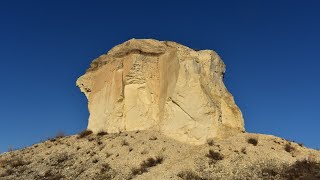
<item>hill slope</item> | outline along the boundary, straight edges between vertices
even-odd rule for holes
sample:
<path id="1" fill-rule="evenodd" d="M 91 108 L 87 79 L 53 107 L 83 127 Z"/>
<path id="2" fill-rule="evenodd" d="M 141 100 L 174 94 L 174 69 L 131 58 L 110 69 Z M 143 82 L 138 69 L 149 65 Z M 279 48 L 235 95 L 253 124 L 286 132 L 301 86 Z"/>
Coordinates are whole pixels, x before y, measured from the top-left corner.
<path id="1" fill-rule="evenodd" d="M 302 179 L 320 179 L 320 155 L 320 151 L 306 148 L 301 145 L 270 135 L 243 133 L 227 139 L 218 141 L 209 140 L 205 145 L 194 146 L 176 141 L 156 132 L 146 131 L 135 131 L 116 134 L 93 134 L 85 133 L 81 136 L 77 135 L 66 137 L 59 137 L 19 150 L 8 152 L 0 155 L 0 179 L 125 179 L 239 179 L 288 179 L 295 177 Z"/>

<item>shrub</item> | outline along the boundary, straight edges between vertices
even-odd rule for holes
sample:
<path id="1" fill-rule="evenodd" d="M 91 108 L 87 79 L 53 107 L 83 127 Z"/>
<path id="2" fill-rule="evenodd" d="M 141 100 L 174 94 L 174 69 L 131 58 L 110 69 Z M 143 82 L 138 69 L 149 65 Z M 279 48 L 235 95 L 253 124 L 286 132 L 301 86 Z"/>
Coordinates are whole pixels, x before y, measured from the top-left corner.
<path id="1" fill-rule="evenodd" d="M 108 134 L 108 132 L 104 131 L 99 131 L 97 134 L 97 136 L 103 136 Z"/>
<path id="2" fill-rule="evenodd" d="M 246 141 L 249 143 L 255 146 L 258 144 L 258 140 L 255 138 L 250 138 Z"/>
<path id="3" fill-rule="evenodd" d="M 135 168 L 135 167 L 131 169 L 131 171 L 132 175 L 136 176 L 134 175 L 140 175 L 146 172 L 147 172 L 149 171 L 145 168 L 141 168 L 143 167 Z"/>
<path id="4" fill-rule="evenodd" d="M 320 179 L 320 163 L 318 162 L 311 161 L 305 160 L 301 160 L 303 161 L 297 161 L 292 165 L 284 169 L 282 174 L 281 176 L 287 179 L 311 179 L 309 180 L 316 179 Z"/>
<path id="5" fill-rule="evenodd" d="M 15 171 L 11 169 L 6 169 L 4 173 L 0 174 L 0 177 L 4 177 L 12 175 L 16 172 Z"/>
<path id="6" fill-rule="evenodd" d="M 263 168 L 262 170 L 262 174 L 267 174 L 269 176 L 275 176 L 279 173 L 274 169 L 269 167 L 267 168 Z"/>
<path id="7" fill-rule="evenodd" d="M 77 138 L 79 139 L 82 138 L 86 137 L 93 133 L 91 130 L 85 130 L 79 133 Z"/>
<path id="8" fill-rule="evenodd" d="M 158 156 L 154 158 L 151 158 L 151 157 L 146 160 L 142 162 L 140 166 L 143 167 L 149 168 L 157 165 L 162 163 L 163 162 L 163 158 L 164 157 Z"/>
<path id="9" fill-rule="evenodd" d="M 207 143 L 209 146 L 213 146 L 214 144 L 214 140 L 212 138 L 208 138 L 210 139 L 207 139 Z"/>
<path id="10" fill-rule="evenodd" d="M 98 145 L 102 145 L 104 143 L 100 141 L 97 142 Z"/>
<path id="11" fill-rule="evenodd" d="M 287 143 L 284 148 L 285 150 L 286 151 L 290 153 L 291 152 L 295 150 L 295 148 L 290 144 L 292 143 Z"/>
<path id="12" fill-rule="evenodd" d="M 108 163 L 104 163 L 100 166 L 102 166 L 100 170 L 101 173 L 111 170 L 111 168 L 109 164 Z"/>
<path id="13" fill-rule="evenodd" d="M 215 161 L 222 160 L 223 160 L 224 156 L 223 158 L 223 154 L 222 156 L 219 152 L 214 152 L 213 150 L 209 150 L 209 153 L 205 156 L 209 158 L 210 158 L 210 159 Z"/>
<path id="14" fill-rule="evenodd" d="M 132 175 L 140 175 L 146 172 L 148 172 L 148 169 L 162 163 L 164 159 L 162 156 L 158 156 L 154 158 L 151 158 L 151 157 L 146 160 L 143 161 L 140 165 L 140 167 L 136 168 L 135 167 L 131 169 Z"/>
<path id="15" fill-rule="evenodd" d="M 0 163 L 2 167 L 9 166 L 12 168 L 16 168 L 22 166 L 27 165 L 30 163 L 23 160 L 19 157 L 14 157 L 14 158 L 7 160 L 8 159 L 4 160 L 0 160 L 2 161 Z"/>
<path id="16" fill-rule="evenodd" d="M 194 172 L 190 170 L 188 170 L 180 172 L 176 175 L 179 177 L 184 180 L 205 180 L 205 179 L 201 177 Z"/>

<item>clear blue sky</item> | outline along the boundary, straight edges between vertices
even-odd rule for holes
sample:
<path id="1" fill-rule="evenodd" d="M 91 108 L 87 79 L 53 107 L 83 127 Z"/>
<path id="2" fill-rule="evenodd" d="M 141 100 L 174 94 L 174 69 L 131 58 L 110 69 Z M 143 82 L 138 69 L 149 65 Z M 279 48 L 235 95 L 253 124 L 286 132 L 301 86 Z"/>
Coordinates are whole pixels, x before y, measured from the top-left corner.
<path id="1" fill-rule="evenodd" d="M 244 114 L 246 129 L 250 132 L 271 134 L 304 143 L 307 147 L 320 148 L 320 9 L 319 1 L 302 1 L 284 0 L 264 1 L 260 0 L 208 1 L 163 0 L 159 1 L 115 1 L 83 0 L 26 1 L 4 0 L 0 2 L 0 98 L 0 152 L 6 151 L 8 147 L 19 148 L 44 140 L 60 131 L 70 134 L 74 134 L 86 128 L 88 116 L 87 101 L 85 97 L 75 85 L 76 79 L 84 73 L 93 59 L 106 52 L 112 47 L 131 38 L 150 38 L 175 41 L 193 48 L 202 49 L 212 49 L 218 52 L 228 67 L 225 82 Z"/>

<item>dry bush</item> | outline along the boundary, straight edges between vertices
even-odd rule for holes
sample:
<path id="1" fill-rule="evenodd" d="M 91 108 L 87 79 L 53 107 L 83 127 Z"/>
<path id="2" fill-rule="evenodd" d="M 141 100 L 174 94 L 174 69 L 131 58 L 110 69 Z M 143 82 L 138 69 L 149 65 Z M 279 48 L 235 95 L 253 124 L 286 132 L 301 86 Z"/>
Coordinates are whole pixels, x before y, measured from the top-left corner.
<path id="1" fill-rule="evenodd" d="M 290 153 L 294 151 L 296 149 L 290 144 L 292 143 L 287 143 L 284 148 L 285 150 L 286 151 Z"/>
<path id="2" fill-rule="evenodd" d="M 63 153 L 61 154 L 60 154 L 56 156 L 56 160 L 57 164 L 56 165 L 60 164 L 68 160 L 69 158 L 68 154 L 67 153 Z"/>
<path id="3" fill-rule="evenodd" d="M 80 132 L 77 137 L 78 139 L 86 137 L 92 134 L 93 132 L 90 130 L 85 130 L 81 132 Z"/>
<path id="4" fill-rule="evenodd" d="M 313 180 L 320 179 L 320 162 L 309 161 L 307 160 L 303 160 L 301 161 L 297 161 L 292 165 L 288 167 L 285 168 L 282 173 L 281 176 L 287 179 L 304 179 Z"/>
<path id="5" fill-rule="evenodd" d="M 162 156 L 158 156 L 154 158 L 151 158 L 151 157 L 146 160 L 142 162 L 140 166 L 142 166 L 148 168 L 155 166 L 162 163 L 163 162 L 163 158 Z"/>
<path id="6" fill-rule="evenodd" d="M 221 160 L 223 160 L 224 156 L 222 155 L 218 152 L 214 152 L 213 150 L 209 150 L 209 153 L 205 156 L 211 159 L 216 161 Z"/>
<path id="7" fill-rule="evenodd" d="M 100 172 L 103 173 L 107 171 L 111 170 L 111 168 L 109 164 L 107 163 L 103 163 L 101 166 Z"/>
<path id="8" fill-rule="evenodd" d="M 108 132 L 104 131 L 99 131 L 97 134 L 97 136 L 101 136 L 108 135 Z"/>
<path id="9" fill-rule="evenodd" d="M 146 172 L 148 172 L 148 169 L 162 163 L 164 159 L 162 156 L 158 156 L 154 158 L 151 158 L 151 157 L 146 160 L 143 161 L 138 168 L 133 168 L 131 169 L 132 175 L 140 175 Z"/>
<path id="10" fill-rule="evenodd" d="M 59 180 L 65 177 L 59 173 L 55 172 L 54 174 L 51 170 L 47 170 L 49 171 L 46 171 L 44 175 L 42 177 L 43 179 L 50 180 Z"/>
<path id="11" fill-rule="evenodd" d="M 147 168 L 137 167 L 139 168 L 133 167 L 131 170 L 132 175 L 136 176 L 134 175 L 140 175 L 146 172 L 148 172 Z"/>
<path id="12" fill-rule="evenodd" d="M 214 144 L 214 139 L 213 138 L 209 138 L 207 139 L 207 143 L 209 146 L 213 146 Z"/>
<path id="13" fill-rule="evenodd" d="M 201 177 L 197 174 L 194 172 L 190 170 L 184 170 L 186 171 L 182 171 L 177 174 L 177 176 L 184 180 L 205 180 L 205 179 Z"/>
<path id="14" fill-rule="evenodd" d="M 19 157 L 13 157 L 10 159 L 1 160 L 0 163 L 2 167 L 10 166 L 12 168 L 16 168 L 22 166 L 27 165 L 30 163 L 28 162 L 23 160 Z"/>
<path id="15" fill-rule="evenodd" d="M 258 140 L 259 139 L 255 138 L 252 137 L 248 139 L 247 142 L 255 146 L 258 144 Z"/>
<path id="16" fill-rule="evenodd" d="M 16 172 L 15 171 L 11 169 L 6 169 L 4 173 L 0 174 L 0 177 L 4 177 L 12 175 Z"/>

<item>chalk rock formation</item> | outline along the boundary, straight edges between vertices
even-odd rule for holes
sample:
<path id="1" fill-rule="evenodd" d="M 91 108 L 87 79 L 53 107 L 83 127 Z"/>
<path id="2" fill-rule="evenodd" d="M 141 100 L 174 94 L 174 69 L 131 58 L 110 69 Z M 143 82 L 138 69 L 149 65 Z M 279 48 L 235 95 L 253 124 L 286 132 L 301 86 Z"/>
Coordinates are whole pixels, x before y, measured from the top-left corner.
<path id="1" fill-rule="evenodd" d="M 168 41 L 160 41 L 149 39 L 132 39 L 124 43 L 116 46 L 107 53 L 94 60 L 85 74 L 77 80 L 77 85 L 86 96 L 88 100 L 88 106 L 90 114 L 88 128 L 95 132 L 103 131 L 112 132 L 142 130 L 150 129 L 158 131 L 177 140 L 194 144 L 204 144 L 208 138 L 224 138 L 244 130 L 244 123 L 242 115 L 233 98 L 226 88 L 223 82 L 223 76 L 225 72 L 225 65 L 218 55 L 213 50 L 206 50 L 196 51 L 177 43 Z"/>

